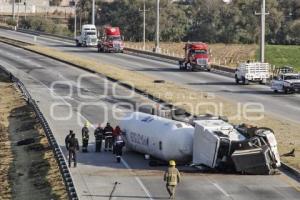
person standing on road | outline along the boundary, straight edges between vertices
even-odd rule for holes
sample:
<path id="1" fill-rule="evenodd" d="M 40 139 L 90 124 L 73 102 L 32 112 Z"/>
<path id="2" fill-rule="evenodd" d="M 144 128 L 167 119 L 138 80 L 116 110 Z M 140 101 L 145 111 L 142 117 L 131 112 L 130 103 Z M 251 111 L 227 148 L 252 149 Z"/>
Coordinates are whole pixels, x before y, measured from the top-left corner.
<path id="1" fill-rule="evenodd" d="M 113 132 L 113 128 L 111 127 L 110 123 L 107 123 L 105 128 L 104 129 L 105 146 L 105 151 L 112 151 L 113 139 L 113 135 L 112 137 Z"/>
<path id="2" fill-rule="evenodd" d="M 114 129 L 112 134 L 113 138 L 113 144 L 115 144 L 116 139 L 117 141 L 118 136 L 122 135 L 121 134 L 121 130 L 119 126 L 116 126 L 115 129 Z M 115 154 L 115 148 L 114 150 L 115 145 L 113 145 L 113 154 Z"/>
<path id="3" fill-rule="evenodd" d="M 76 153 L 79 149 L 79 145 L 78 140 L 75 136 L 75 133 L 72 133 L 71 137 L 68 139 L 67 144 L 67 148 L 69 153 L 69 157 L 68 162 L 70 168 L 71 166 L 72 159 L 74 162 L 74 167 L 78 166 L 77 165 L 77 162 Z"/>
<path id="4" fill-rule="evenodd" d="M 117 162 L 120 163 L 121 161 L 122 152 L 123 148 L 125 145 L 125 143 L 120 135 L 115 139 L 114 145 L 114 149 L 116 156 Z"/>
<path id="5" fill-rule="evenodd" d="M 70 130 L 69 133 L 65 138 L 65 145 L 68 151 L 68 147 L 67 144 L 68 146 L 68 141 L 71 137 L 73 133 L 73 130 Z"/>
<path id="6" fill-rule="evenodd" d="M 82 145 L 83 143 L 82 148 L 82 152 L 88 152 L 89 135 L 88 123 L 87 121 L 82 129 Z"/>
<path id="7" fill-rule="evenodd" d="M 99 124 L 97 128 L 96 128 L 94 132 L 96 147 L 95 152 L 101 152 L 102 147 L 103 133 L 103 129 L 100 124 Z"/>
<path id="8" fill-rule="evenodd" d="M 177 184 L 180 183 L 181 179 L 181 177 L 180 173 L 176 167 L 176 164 L 174 160 L 170 160 L 169 163 L 169 167 L 167 171 L 165 172 L 164 177 L 164 181 L 166 181 L 166 187 L 168 192 L 170 196 L 170 199 L 175 199 L 175 193 Z"/>

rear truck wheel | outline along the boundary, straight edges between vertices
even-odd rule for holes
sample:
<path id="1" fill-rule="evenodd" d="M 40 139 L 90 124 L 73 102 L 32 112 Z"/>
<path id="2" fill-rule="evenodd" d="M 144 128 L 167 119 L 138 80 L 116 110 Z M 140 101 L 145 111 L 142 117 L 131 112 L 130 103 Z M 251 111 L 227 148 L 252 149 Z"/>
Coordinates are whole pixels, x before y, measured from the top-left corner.
<path id="1" fill-rule="evenodd" d="M 248 85 L 249 83 L 249 81 L 244 77 L 242 77 L 242 82 L 244 85 Z"/>
<path id="2" fill-rule="evenodd" d="M 81 42 L 80 44 L 78 40 L 76 40 L 76 47 L 81 47 Z"/>
<path id="3" fill-rule="evenodd" d="M 236 74 L 235 76 L 235 80 L 236 84 L 239 84 L 240 80 L 238 78 Z"/>
<path id="4" fill-rule="evenodd" d="M 178 61 L 180 71 L 181 69 L 182 71 L 184 67 L 183 66 L 183 61 Z"/>
<path id="5" fill-rule="evenodd" d="M 207 71 L 210 72 L 212 70 L 209 68 L 207 68 Z"/>
<path id="6" fill-rule="evenodd" d="M 278 93 L 278 90 L 274 90 L 274 93 Z"/>

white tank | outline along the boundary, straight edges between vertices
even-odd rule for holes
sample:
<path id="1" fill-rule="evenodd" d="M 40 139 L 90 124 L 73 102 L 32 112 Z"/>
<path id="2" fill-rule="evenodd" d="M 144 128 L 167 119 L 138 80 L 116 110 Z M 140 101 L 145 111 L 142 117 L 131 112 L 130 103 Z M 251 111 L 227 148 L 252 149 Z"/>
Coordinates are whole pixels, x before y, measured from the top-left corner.
<path id="1" fill-rule="evenodd" d="M 193 143 L 194 127 L 188 124 L 144 113 L 138 112 L 133 112 L 125 115 L 119 122 L 120 127 L 124 135 L 124 139 L 126 143 L 126 146 L 133 150 L 144 154 L 148 154 L 156 158 L 167 161 L 171 160 L 182 161 L 190 161 L 192 157 Z"/>

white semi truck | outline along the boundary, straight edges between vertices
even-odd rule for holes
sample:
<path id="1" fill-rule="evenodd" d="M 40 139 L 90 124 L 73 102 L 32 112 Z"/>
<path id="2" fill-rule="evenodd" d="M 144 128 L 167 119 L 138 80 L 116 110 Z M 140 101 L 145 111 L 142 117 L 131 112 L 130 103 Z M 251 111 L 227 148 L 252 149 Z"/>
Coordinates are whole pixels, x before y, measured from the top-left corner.
<path id="1" fill-rule="evenodd" d="M 223 170 L 226 169 L 243 173 L 254 174 L 272 174 L 276 168 L 280 166 L 280 160 L 277 148 L 276 140 L 273 133 L 270 129 L 262 128 L 252 128 L 251 135 L 243 126 L 235 127 L 228 123 L 222 120 L 214 118 L 206 119 L 201 119 L 194 121 L 195 127 L 186 123 L 168 119 L 157 116 L 139 112 L 134 112 L 125 114 L 119 121 L 119 122 L 127 148 L 145 154 L 162 161 L 175 160 L 178 162 L 188 163 L 194 166 Z"/>
<path id="2" fill-rule="evenodd" d="M 80 34 L 80 36 L 78 36 L 75 38 L 76 46 L 78 47 L 82 46 L 86 47 L 91 46 L 97 46 L 98 42 L 97 31 L 96 26 L 91 24 L 85 24 L 84 26 L 83 24 Z"/>
<path id="3" fill-rule="evenodd" d="M 248 62 L 244 63 L 240 63 L 235 72 L 235 81 L 238 85 L 241 81 L 244 84 L 249 84 L 249 82 L 258 82 L 261 84 L 266 83 L 270 77 L 270 67 L 268 63 L 251 62 Z"/>

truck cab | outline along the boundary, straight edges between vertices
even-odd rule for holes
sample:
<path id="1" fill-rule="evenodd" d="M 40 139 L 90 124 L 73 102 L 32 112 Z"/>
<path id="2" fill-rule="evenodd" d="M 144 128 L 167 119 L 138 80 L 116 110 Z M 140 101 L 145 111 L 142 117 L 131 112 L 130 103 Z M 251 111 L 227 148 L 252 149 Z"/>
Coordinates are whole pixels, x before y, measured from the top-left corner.
<path id="1" fill-rule="evenodd" d="M 123 52 L 124 46 L 124 44 L 119 27 L 106 27 L 104 30 L 104 35 L 101 40 L 100 39 L 97 46 L 98 48 L 98 52 Z"/>
<path id="2" fill-rule="evenodd" d="M 187 43 L 184 48 L 185 52 L 185 56 L 184 60 L 180 61 L 179 60 L 179 64 L 180 70 L 186 69 L 197 70 L 205 70 L 210 71 L 209 54 L 209 49 L 207 44 L 200 42 L 195 42 L 191 43 Z"/>
<path id="3" fill-rule="evenodd" d="M 98 43 L 97 34 L 96 26 L 91 24 L 85 24 L 87 25 L 83 25 L 80 34 L 80 36 L 76 37 L 75 42 L 76 42 L 76 46 L 78 47 L 82 46 L 86 47 L 91 46 L 97 46 Z"/>

